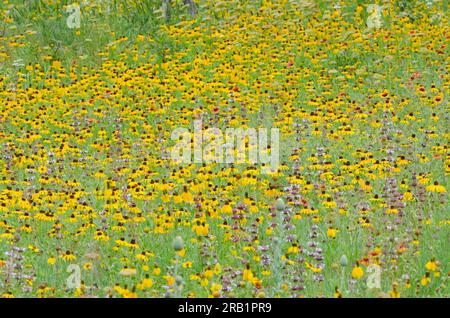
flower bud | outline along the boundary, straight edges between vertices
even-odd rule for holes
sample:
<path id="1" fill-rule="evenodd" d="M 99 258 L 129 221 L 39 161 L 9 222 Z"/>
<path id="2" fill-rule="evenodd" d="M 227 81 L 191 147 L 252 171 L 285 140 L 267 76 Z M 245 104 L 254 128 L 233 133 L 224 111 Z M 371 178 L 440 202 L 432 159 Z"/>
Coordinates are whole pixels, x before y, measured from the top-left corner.
<path id="1" fill-rule="evenodd" d="M 177 275 L 175 278 L 175 281 L 176 285 L 180 286 L 181 285 L 183 284 L 183 279 L 182 277 Z"/>
<path id="2" fill-rule="evenodd" d="M 347 255 L 342 255 L 340 259 L 340 262 L 341 266 L 345 267 L 346 266 L 348 265 L 348 260 L 346 256 Z"/>
<path id="3" fill-rule="evenodd" d="M 175 251 L 179 251 L 183 250 L 184 246 L 184 242 L 182 238 L 180 236 L 176 236 L 173 241 L 172 245 Z"/>
<path id="4" fill-rule="evenodd" d="M 284 201 L 282 201 L 284 200 L 280 198 L 276 200 L 275 204 L 275 208 L 279 211 L 281 211 L 285 209 L 285 205 L 286 206 Z"/>

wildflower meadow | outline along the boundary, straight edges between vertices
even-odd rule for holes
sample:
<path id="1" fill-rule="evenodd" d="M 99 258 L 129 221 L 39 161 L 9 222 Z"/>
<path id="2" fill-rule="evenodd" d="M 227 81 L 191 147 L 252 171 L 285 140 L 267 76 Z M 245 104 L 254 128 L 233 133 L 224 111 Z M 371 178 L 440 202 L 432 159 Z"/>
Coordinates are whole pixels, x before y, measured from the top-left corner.
<path id="1" fill-rule="evenodd" d="M 449 8 L 446 0 L 253 0 L 97 0 L 0 0 L 0 296 L 6 298 L 65 297 L 188 298 L 298 298 L 449 297 L 450 254 L 449 153 Z"/>

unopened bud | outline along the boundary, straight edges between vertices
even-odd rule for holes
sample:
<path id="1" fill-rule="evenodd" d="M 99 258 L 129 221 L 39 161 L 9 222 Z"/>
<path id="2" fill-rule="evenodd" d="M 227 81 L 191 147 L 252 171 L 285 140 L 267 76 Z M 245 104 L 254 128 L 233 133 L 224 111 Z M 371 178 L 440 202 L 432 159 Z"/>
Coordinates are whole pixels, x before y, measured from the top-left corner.
<path id="1" fill-rule="evenodd" d="M 184 242 L 182 238 L 180 236 L 176 236 L 173 241 L 172 245 L 175 251 L 179 251 L 183 250 L 184 246 Z"/>
<path id="2" fill-rule="evenodd" d="M 340 262 L 341 266 L 345 267 L 346 266 L 348 265 L 348 260 L 346 256 L 347 255 L 342 255 L 340 259 Z"/>
<path id="3" fill-rule="evenodd" d="M 285 205 L 286 206 L 284 201 L 282 201 L 284 200 L 280 198 L 276 200 L 275 204 L 275 208 L 279 211 L 281 211 L 285 209 Z"/>

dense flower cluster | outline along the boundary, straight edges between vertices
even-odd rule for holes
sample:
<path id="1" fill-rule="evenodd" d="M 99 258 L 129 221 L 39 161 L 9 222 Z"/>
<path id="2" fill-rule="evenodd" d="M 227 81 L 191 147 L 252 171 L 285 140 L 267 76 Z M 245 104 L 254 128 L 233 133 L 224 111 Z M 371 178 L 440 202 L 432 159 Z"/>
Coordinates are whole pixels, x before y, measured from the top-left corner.
<path id="1" fill-rule="evenodd" d="M 174 45 L 157 56 L 147 49 L 153 37 L 140 34 L 130 45 L 120 46 L 129 39 L 119 38 L 100 54 L 105 61 L 97 68 L 80 67 L 74 62 L 68 68 L 50 57 L 47 64 L 33 63 L 18 67 L 15 79 L 0 72 L 0 294 L 4 297 L 22 296 L 181 297 L 311 297 L 382 296 L 391 297 L 448 296 L 449 229 L 448 190 L 449 163 L 448 96 L 449 82 L 448 21 L 440 3 L 422 5 L 420 19 L 400 14 L 391 2 L 386 1 L 376 28 L 367 28 L 364 5 L 348 6 L 344 1 L 323 7 L 312 1 L 279 0 L 246 7 L 238 1 L 207 1 L 211 8 L 189 21 L 161 26 L 160 32 Z M 192 129 L 193 120 L 201 118 L 205 127 L 276 127 L 280 129 L 280 169 L 268 174 L 261 174 L 258 164 L 177 164 L 170 159 L 172 130 L 181 127 Z M 81 284 L 76 289 L 66 285 L 69 264 L 80 265 Z M 18 38 L 0 38 L 0 57 L 7 58 L 6 45 L 27 45 Z M 381 270 L 379 288 L 369 288 L 366 281 L 375 265 Z"/>

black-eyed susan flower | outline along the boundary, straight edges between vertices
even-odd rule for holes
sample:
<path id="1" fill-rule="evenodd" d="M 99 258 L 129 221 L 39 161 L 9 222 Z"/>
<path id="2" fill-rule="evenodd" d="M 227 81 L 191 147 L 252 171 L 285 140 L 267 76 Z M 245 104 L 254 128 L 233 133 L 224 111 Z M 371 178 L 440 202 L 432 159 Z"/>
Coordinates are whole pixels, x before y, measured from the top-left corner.
<path id="1" fill-rule="evenodd" d="M 351 274 L 352 278 L 357 279 L 361 279 L 363 277 L 364 273 L 363 269 L 360 267 L 358 261 L 354 267 L 353 266 L 352 272 Z"/>
<path id="2" fill-rule="evenodd" d="M 446 191 L 445 187 L 441 185 L 436 181 L 431 185 L 428 185 L 426 188 L 426 190 L 430 192 L 445 193 Z"/>

